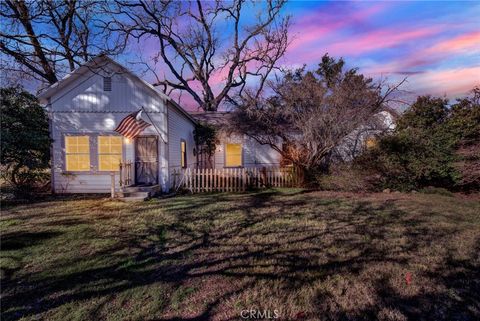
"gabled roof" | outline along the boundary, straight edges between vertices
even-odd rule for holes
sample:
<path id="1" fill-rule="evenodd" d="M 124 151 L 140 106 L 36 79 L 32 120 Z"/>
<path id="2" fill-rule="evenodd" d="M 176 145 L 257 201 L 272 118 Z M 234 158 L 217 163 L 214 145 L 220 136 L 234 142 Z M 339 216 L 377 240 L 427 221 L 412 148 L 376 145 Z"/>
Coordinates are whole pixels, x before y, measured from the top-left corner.
<path id="1" fill-rule="evenodd" d="M 145 86 L 161 98 L 170 103 L 177 110 L 191 121 L 196 124 L 196 120 L 170 97 L 159 91 L 153 86 L 139 77 L 131 71 L 106 55 L 100 54 L 77 68 L 55 83 L 48 87 L 38 95 L 39 99 L 45 103 L 48 99 L 83 75 L 94 69 L 100 69 L 110 64 L 116 66 L 125 73 Z"/>

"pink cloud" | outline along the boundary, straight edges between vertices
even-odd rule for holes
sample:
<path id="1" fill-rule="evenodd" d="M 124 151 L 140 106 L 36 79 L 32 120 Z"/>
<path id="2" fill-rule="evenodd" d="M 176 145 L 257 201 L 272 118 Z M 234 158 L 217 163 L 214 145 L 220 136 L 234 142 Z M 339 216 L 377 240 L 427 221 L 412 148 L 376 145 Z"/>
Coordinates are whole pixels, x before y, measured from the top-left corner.
<path id="1" fill-rule="evenodd" d="M 293 39 L 289 48 L 290 52 L 320 40 L 324 36 L 329 35 L 356 22 L 361 22 L 369 20 L 373 16 L 383 11 L 388 7 L 387 3 L 380 3 L 378 4 L 369 6 L 365 8 L 349 12 L 348 14 L 332 15 L 330 11 L 326 10 L 322 7 L 321 11 L 316 11 L 302 17 L 300 22 L 293 25 Z M 335 21 L 332 17 L 336 17 Z M 337 8 L 333 10 L 339 10 Z"/>
<path id="2" fill-rule="evenodd" d="M 385 63 L 368 68 L 368 72 L 372 74 L 377 74 L 400 73 L 407 72 L 414 68 L 427 65 L 430 65 L 458 54 L 473 54 L 480 53 L 480 32 L 472 32 L 470 33 L 464 34 L 448 39 L 439 42 L 430 47 L 420 50 L 416 50 L 408 55 L 402 57 L 398 60 L 390 63 Z"/>
<path id="3" fill-rule="evenodd" d="M 337 27 L 331 25 L 327 27 L 325 26 L 311 26 L 306 29 L 299 35 L 294 38 L 291 43 L 288 49 L 289 51 L 293 51 L 299 48 L 301 48 L 313 42 L 318 41 L 321 37 L 330 33 Z"/>
<path id="4" fill-rule="evenodd" d="M 417 92 L 424 92 L 436 95 L 447 95 L 447 97 L 453 97 L 459 95 L 463 95 L 469 92 L 476 85 L 480 85 L 480 66 L 471 67 L 430 71 L 410 77 L 410 81 L 411 86 Z"/>
<path id="5" fill-rule="evenodd" d="M 395 46 L 403 46 L 418 39 L 433 35 L 441 31 L 435 27 L 426 27 L 424 28 L 418 28 L 414 30 L 399 31 L 396 29 L 391 29 L 374 31 L 358 37 L 353 37 L 345 41 L 333 43 L 332 45 L 328 47 L 328 51 L 335 55 L 343 55 L 347 54 L 350 56 L 357 56 L 369 52 L 381 49 L 394 47 Z"/>
<path id="6" fill-rule="evenodd" d="M 414 53 L 409 56 L 404 58 L 402 68 L 405 69 L 422 66 L 435 63 L 453 56 L 453 55 L 466 54 L 480 54 L 480 32 L 470 32 L 472 33 L 463 34 L 450 39 L 441 41 L 428 48 Z"/>
<path id="7" fill-rule="evenodd" d="M 438 43 L 432 47 L 428 48 L 425 52 L 426 55 L 435 54 L 442 54 L 459 53 L 464 52 L 469 53 L 480 52 L 480 31 L 476 31 L 469 33 L 460 35 L 454 38 L 443 41 Z"/>

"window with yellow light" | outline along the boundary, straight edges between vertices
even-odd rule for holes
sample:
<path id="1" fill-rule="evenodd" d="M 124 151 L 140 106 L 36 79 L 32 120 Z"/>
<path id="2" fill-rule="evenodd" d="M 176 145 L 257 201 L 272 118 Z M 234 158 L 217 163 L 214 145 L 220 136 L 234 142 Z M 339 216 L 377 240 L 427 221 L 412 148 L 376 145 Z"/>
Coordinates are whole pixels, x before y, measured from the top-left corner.
<path id="1" fill-rule="evenodd" d="M 183 140 L 181 140 L 181 166 L 182 168 L 186 168 L 187 166 L 187 161 L 186 146 L 186 142 Z"/>
<path id="2" fill-rule="evenodd" d="M 241 167 L 242 165 L 242 144 L 226 144 L 225 147 L 225 166 L 228 167 Z"/>
<path id="3" fill-rule="evenodd" d="M 67 171 L 90 171 L 90 155 L 89 136 L 65 136 L 65 151 L 66 159 L 65 157 Z"/>
<path id="4" fill-rule="evenodd" d="M 98 136 L 98 166 L 100 171 L 119 171 L 119 165 L 122 160 L 122 136 Z"/>
<path id="5" fill-rule="evenodd" d="M 373 137 L 369 137 L 371 138 L 367 138 L 366 143 L 367 150 L 368 149 L 374 148 L 377 144 L 377 140 Z"/>

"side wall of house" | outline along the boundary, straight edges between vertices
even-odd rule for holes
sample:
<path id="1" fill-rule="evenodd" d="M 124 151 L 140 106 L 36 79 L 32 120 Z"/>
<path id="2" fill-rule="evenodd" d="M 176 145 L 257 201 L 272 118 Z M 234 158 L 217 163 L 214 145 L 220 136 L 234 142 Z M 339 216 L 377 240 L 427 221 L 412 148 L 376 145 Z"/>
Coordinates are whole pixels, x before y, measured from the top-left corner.
<path id="1" fill-rule="evenodd" d="M 279 167 L 282 158 L 280 154 L 269 146 L 260 144 L 251 138 L 232 135 L 222 135 L 216 149 L 214 157 L 215 163 L 215 168 L 221 168 L 225 167 L 225 144 L 230 143 L 242 143 L 242 161 L 243 167 L 249 167 L 247 168 L 255 167 L 259 168 L 264 167 Z"/>
<path id="2" fill-rule="evenodd" d="M 185 140 L 187 153 L 187 167 L 194 168 L 197 162 L 196 157 L 193 152 L 195 147 L 195 143 L 193 134 L 195 127 L 194 123 L 184 115 L 178 111 L 173 106 L 169 105 L 168 108 L 168 153 L 169 165 L 168 169 L 169 175 L 169 182 L 168 186 L 172 186 L 173 182 L 173 171 L 181 169 L 181 142 Z"/>
<path id="3" fill-rule="evenodd" d="M 149 122 L 153 122 L 156 126 L 150 126 L 141 135 L 153 135 L 158 136 L 159 168 L 168 168 L 166 148 L 161 136 L 166 140 L 167 121 L 165 102 L 150 89 L 128 74 L 120 72 L 113 65 L 96 72 L 88 72 L 49 99 L 48 108 L 51 121 L 51 133 L 53 140 L 53 188 L 58 193 L 109 193 L 111 184 L 111 172 L 103 172 L 98 170 L 97 140 L 99 135 L 118 135 L 114 130 L 121 120 L 131 113 L 142 107 L 148 112 L 150 119 L 145 114 L 141 117 Z M 67 172 L 65 166 L 65 138 L 69 135 L 84 135 L 89 136 L 90 148 L 90 171 L 82 172 Z M 123 161 L 129 160 L 134 161 L 134 142 L 123 138 Z M 103 78 L 104 72 L 112 76 L 112 91 L 103 91 Z M 160 176 L 160 183 L 166 188 L 166 178 Z M 117 171 L 115 178 L 117 189 L 119 186 L 119 174 Z"/>

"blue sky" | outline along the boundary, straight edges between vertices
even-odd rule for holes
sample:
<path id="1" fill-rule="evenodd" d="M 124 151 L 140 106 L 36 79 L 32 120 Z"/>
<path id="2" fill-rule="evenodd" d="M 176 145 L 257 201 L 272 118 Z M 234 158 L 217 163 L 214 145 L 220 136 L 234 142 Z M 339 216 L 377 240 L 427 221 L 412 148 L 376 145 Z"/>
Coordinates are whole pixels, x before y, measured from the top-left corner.
<path id="1" fill-rule="evenodd" d="M 292 25 L 289 35 L 292 41 L 285 56 L 280 62 L 284 67 L 293 68 L 300 67 L 304 64 L 313 70 L 325 53 L 337 58 L 344 57 L 348 67 L 359 68 L 360 72 L 377 79 L 385 79 L 390 83 L 396 83 L 408 76 L 407 81 L 402 87 L 406 101 L 412 101 L 419 95 L 429 94 L 453 99 L 468 94 L 473 87 L 480 84 L 480 1 L 327 1 L 291 1 L 286 4 L 283 13 L 291 16 Z M 147 61 L 157 52 L 158 44 L 153 38 L 138 45 Z M 195 108 L 196 104 L 187 95 L 182 95 L 182 104 L 188 108 Z M 228 40 L 228 26 L 221 26 L 222 35 Z M 221 87 L 222 77 L 218 75 L 215 86 Z M 254 17 L 253 13 L 245 18 L 251 21 Z M 166 70 L 160 70 L 159 74 L 169 74 Z"/>
<path id="2" fill-rule="evenodd" d="M 464 2 L 430 1 L 411 2 L 403 1 L 358 1 L 354 2 L 338 1 L 333 2 L 293 1 L 287 4 L 286 13 L 291 14 L 294 25 L 291 34 L 294 39 L 284 60 L 284 64 L 299 65 L 305 63 L 310 66 L 314 66 L 321 56 L 326 52 L 333 56 L 344 57 L 350 67 L 359 67 L 360 71 L 374 77 L 386 77 L 393 82 L 408 75 L 408 82 L 404 87 L 413 95 L 422 94 L 445 95 L 450 98 L 465 94 L 476 85 L 480 85 L 480 2 L 468 1 Z"/>
<path id="3" fill-rule="evenodd" d="M 291 68 L 300 67 L 304 64 L 313 69 L 325 53 L 337 58 L 344 57 L 348 67 L 358 67 L 360 72 L 377 79 L 381 78 L 393 83 L 408 76 L 408 81 L 402 88 L 411 102 L 417 95 L 431 94 L 453 99 L 465 95 L 475 86 L 480 84 L 480 1 L 319 1 L 289 1 L 282 13 L 291 16 L 292 26 L 289 33 L 291 43 L 284 58 L 280 62 L 284 67 Z M 145 62 L 152 63 L 152 58 L 158 51 L 158 40 L 152 37 L 132 46 L 129 50 L 116 58 L 148 81 L 154 81 L 153 77 L 143 73 L 141 65 L 128 63 L 137 60 L 139 53 Z M 188 108 L 195 108 L 195 103 L 185 93 L 182 97 L 182 102 Z M 224 25 L 219 28 L 224 39 L 229 39 L 229 26 Z M 165 66 L 159 63 L 157 71 L 160 76 L 170 74 Z M 220 71 L 218 77 L 213 77 L 216 87 L 220 88 L 223 80 Z M 254 17 L 253 13 L 245 17 L 251 22 Z M 262 6 L 262 2 L 257 2 L 255 6 Z"/>

